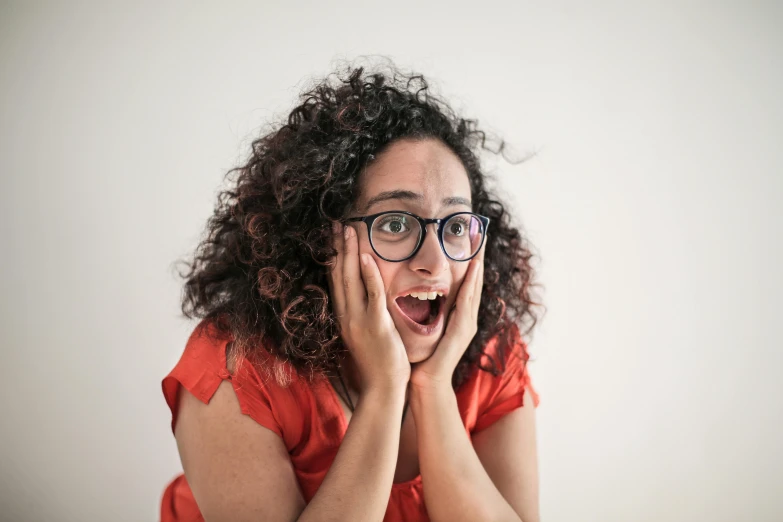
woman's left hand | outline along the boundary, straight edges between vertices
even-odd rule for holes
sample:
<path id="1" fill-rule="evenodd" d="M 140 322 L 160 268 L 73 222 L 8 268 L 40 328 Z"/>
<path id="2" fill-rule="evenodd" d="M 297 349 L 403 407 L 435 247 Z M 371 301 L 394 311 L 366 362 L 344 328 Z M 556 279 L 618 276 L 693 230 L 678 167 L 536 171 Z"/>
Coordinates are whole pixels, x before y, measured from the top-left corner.
<path id="1" fill-rule="evenodd" d="M 483 284 L 485 242 L 478 254 L 472 259 L 467 273 L 461 285 L 457 298 L 447 318 L 446 330 L 434 352 L 428 359 L 413 365 L 410 380 L 412 387 L 422 389 L 437 387 L 446 387 L 451 388 L 452 376 L 458 363 L 477 331 L 477 319 Z"/>

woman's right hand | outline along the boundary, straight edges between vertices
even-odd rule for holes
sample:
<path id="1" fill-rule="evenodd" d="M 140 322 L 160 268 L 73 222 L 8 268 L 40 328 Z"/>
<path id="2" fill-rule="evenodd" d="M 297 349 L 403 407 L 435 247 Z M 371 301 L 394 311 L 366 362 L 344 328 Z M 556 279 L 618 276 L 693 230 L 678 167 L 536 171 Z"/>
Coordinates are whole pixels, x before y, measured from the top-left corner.
<path id="1" fill-rule="evenodd" d="M 333 228 L 334 242 L 337 254 L 329 279 L 333 308 L 339 324 L 342 338 L 348 349 L 361 376 L 361 394 L 371 388 L 394 388 L 407 386 L 412 371 L 404 345 L 387 309 L 385 289 L 377 264 L 370 254 L 360 254 L 357 232 L 350 226 L 337 223 Z"/>

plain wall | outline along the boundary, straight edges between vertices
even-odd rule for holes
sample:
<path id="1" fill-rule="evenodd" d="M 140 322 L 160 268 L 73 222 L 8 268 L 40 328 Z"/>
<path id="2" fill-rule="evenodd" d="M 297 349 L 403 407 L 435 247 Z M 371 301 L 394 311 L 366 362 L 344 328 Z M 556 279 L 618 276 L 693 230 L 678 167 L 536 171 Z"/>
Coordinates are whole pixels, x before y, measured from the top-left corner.
<path id="1" fill-rule="evenodd" d="M 532 338 L 533 377 L 542 397 L 538 418 L 542 516 L 547 521 L 783 521 L 782 265 L 783 9 L 772 2 L 618 2 L 610 3 L 472 2 L 150 3 L 144 5 L 20 2 L 0 4 L 0 296 L 1 340 L 0 519 L 17 521 L 156 520 L 163 487 L 181 468 L 159 382 L 178 359 L 193 325 L 179 317 L 180 283 L 171 266 L 195 248 L 226 171 L 247 156 L 250 141 L 264 124 L 287 113 L 311 77 L 327 75 L 339 59 L 382 53 L 404 68 L 420 71 L 460 111 L 507 139 L 520 153 L 538 151 L 534 158 L 518 166 L 487 158 L 509 203 L 537 250 L 538 277 L 547 311 Z"/>

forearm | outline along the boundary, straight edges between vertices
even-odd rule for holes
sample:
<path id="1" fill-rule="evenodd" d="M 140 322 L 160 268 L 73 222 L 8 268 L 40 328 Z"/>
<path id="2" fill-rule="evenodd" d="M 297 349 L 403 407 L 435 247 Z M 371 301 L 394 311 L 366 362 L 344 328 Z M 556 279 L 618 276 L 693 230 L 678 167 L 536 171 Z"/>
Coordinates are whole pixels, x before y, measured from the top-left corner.
<path id="1" fill-rule="evenodd" d="M 410 406 L 415 418 L 419 453 L 419 462 L 427 511 L 433 521 L 520 521 L 519 517 L 499 492 L 486 472 L 473 447 L 460 416 L 454 391 L 449 387 L 411 388 Z"/>
<path id="2" fill-rule="evenodd" d="M 369 390 L 359 400 L 337 454 L 319 489 L 298 519 L 299 522 L 336 520 L 343 521 L 381 521 L 387 509 L 398 455 L 402 411 L 405 398 L 405 388 L 393 391 Z"/>

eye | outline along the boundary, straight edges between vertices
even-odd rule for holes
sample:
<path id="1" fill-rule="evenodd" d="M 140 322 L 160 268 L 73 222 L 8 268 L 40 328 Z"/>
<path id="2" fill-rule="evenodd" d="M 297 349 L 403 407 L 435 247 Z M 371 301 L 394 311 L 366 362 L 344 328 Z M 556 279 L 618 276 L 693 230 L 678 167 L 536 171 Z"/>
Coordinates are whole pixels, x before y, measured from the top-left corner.
<path id="1" fill-rule="evenodd" d="M 467 219 L 461 216 L 458 216 L 449 220 L 446 228 L 446 232 L 454 236 L 463 236 L 468 225 Z"/>
<path id="2" fill-rule="evenodd" d="M 410 230 L 408 226 L 406 217 L 401 215 L 393 215 L 382 218 L 378 224 L 376 225 L 377 229 L 385 233 L 398 234 L 406 232 Z"/>

